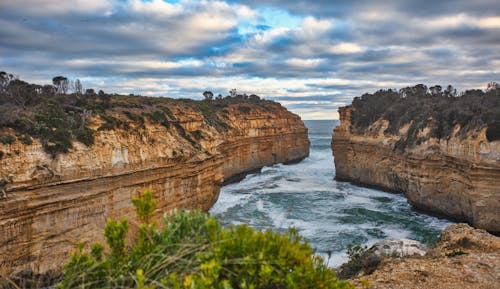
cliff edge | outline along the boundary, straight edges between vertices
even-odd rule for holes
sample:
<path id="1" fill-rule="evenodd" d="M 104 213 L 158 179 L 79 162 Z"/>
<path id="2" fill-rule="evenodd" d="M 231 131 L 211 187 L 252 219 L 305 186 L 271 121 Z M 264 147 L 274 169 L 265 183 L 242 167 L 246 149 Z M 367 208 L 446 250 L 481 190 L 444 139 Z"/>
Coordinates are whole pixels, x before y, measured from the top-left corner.
<path id="1" fill-rule="evenodd" d="M 428 88 L 422 85 L 397 91 L 380 91 L 374 94 L 367 94 L 354 99 L 353 104 L 339 109 L 341 124 L 334 129 L 331 147 L 333 152 L 337 179 L 404 193 L 410 203 L 417 208 L 467 222 L 472 225 L 498 234 L 500 230 L 500 90 L 497 86 L 484 91 L 478 90 L 467 91 L 458 97 L 450 90 L 442 91 L 440 87 Z"/>
<path id="2" fill-rule="evenodd" d="M 45 271 L 59 267 L 79 243 L 103 242 L 102 230 L 108 218 L 127 218 L 134 221 L 134 212 L 130 198 L 147 189 L 152 190 L 158 203 L 155 217 L 160 218 L 165 211 L 175 208 L 208 210 L 217 199 L 220 185 L 232 176 L 277 163 L 301 160 L 309 155 L 309 142 L 306 128 L 300 118 L 277 103 L 243 95 L 200 101 L 99 94 L 95 93 L 64 95 L 34 90 L 24 106 L 14 106 L 8 98 L 12 94 L 4 93 L 0 101 L 0 108 L 5 110 L 0 129 L 0 273 L 6 274 L 21 270 Z"/>

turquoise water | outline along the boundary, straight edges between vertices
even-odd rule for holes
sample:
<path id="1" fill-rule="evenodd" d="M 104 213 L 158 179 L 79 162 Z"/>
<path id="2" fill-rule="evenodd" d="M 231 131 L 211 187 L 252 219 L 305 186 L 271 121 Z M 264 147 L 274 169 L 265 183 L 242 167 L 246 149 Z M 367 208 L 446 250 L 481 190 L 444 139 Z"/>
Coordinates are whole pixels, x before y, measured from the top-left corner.
<path id="1" fill-rule="evenodd" d="M 345 251 L 348 245 L 354 243 L 370 245 L 382 239 L 390 237 L 415 239 L 429 245 L 435 241 L 441 231 L 452 222 L 414 211 L 402 195 L 383 192 L 378 190 L 360 187 L 346 182 L 338 182 L 334 180 L 335 173 L 330 145 L 332 130 L 338 121 L 306 121 L 311 142 L 310 156 L 298 164 L 288 165 L 280 164 L 263 168 L 261 173 L 248 175 L 243 181 L 223 187 L 217 202 L 210 211 L 224 224 L 246 224 L 259 229 L 273 229 L 283 231 L 290 227 L 295 227 L 310 243 L 316 249 L 318 254 L 326 256 L 326 252 L 330 250 L 334 253 L 329 262 L 329 266 L 338 266 L 346 260 Z"/>

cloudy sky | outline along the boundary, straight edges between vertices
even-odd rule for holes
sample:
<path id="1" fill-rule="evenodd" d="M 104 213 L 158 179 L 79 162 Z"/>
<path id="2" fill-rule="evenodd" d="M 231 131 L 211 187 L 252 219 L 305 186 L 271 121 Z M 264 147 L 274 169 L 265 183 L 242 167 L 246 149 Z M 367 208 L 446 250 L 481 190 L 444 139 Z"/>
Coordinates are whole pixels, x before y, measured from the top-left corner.
<path id="1" fill-rule="evenodd" d="M 337 119 L 336 108 L 350 102 L 353 96 L 383 88 L 398 88 L 419 83 L 453 85 L 459 89 L 484 88 L 488 81 L 500 81 L 500 6 L 497 0 L 416 0 L 358 0 L 283 1 L 279 0 L 232 1 L 96 0 L 53 1 L 49 0 L 0 1 L 0 69 L 16 74 L 25 80 L 42 84 L 51 82 L 52 76 L 61 75 L 80 79 L 85 86 L 110 92 L 177 97 L 201 98 L 202 91 L 209 90 L 226 95 L 229 89 L 235 88 L 242 93 L 255 93 L 269 99 L 277 100 L 306 119 Z"/>

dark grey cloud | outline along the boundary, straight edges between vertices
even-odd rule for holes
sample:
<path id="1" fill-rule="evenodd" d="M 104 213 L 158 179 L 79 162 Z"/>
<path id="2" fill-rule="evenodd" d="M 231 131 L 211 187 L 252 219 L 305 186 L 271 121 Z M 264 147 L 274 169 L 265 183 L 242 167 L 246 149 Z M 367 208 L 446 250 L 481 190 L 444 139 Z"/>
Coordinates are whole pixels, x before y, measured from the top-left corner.
<path id="1" fill-rule="evenodd" d="M 27 80 L 49 82 L 52 76 L 60 74 L 84 79 L 88 85 L 111 91 L 190 97 L 199 97 L 197 91 L 208 89 L 225 94 L 233 86 L 251 94 L 255 90 L 265 97 L 282 101 L 299 113 L 308 113 L 307 108 L 325 113 L 343 103 L 349 102 L 352 96 L 384 88 L 397 88 L 418 83 L 433 84 L 452 84 L 461 89 L 482 87 L 486 82 L 500 79 L 500 6 L 494 0 L 418 1 L 403 0 L 361 1 L 312 1 L 250 0 L 219 2 L 182 1 L 178 4 L 169 4 L 161 1 L 75 0 L 56 3 L 48 0 L 21 0 L 0 2 L 0 70 L 9 70 Z M 265 6 L 290 13 L 301 21 L 298 25 L 278 26 L 267 22 L 257 14 Z"/>
<path id="2" fill-rule="evenodd" d="M 381 11 L 396 10 L 407 15 L 430 16 L 466 12 L 475 15 L 489 15 L 494 16 L 500 14 L 500 6 L 493 0 L 440 0 L 442 1 L 426 0 L 415 1 L 413 0 L 381 0 L 377 1 L 365 0 L 358 0 L 354 1 L 350 0 L 298 0 L 294 1 L 280 0 L 244 0 L 239 2 L 254 6 L 258 5 L 267 6 L 274 6 L 284 8 L 295 14 L 302 14 L 313 15 L 323 17 L 348 17 L 348 15 L 357 13 L 361 10 L 373 9 Z"/>

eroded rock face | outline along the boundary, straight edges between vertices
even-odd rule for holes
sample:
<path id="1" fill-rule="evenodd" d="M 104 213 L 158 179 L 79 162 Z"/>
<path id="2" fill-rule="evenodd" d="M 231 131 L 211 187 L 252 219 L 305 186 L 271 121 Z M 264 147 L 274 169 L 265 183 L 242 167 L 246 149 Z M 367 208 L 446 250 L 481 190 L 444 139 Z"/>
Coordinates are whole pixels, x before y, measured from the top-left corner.
<path id="1" fill-rule="evenodd" d="M 383 259 L 376 270 L 370 275 L 357 278 L 353 282 L 359 285 L 362 279 L 366 279 L 370 284 L 369 288 L 395 288 L 408 289 L 427 288 L 450 289 L 461 288 L 482 289 L 497 288 L 500 281 L 500 238 L 494 236 L 483 230 L 475 229 L 465 224 L 456 224 L 448 227 L 441 235 L 435 247 L 428 251 L 426 255 L 422 257 L 394 258 Z"/>
<path id="2" fill-rule="evenodd" d="M 44 272 L 49 269 L 58 268 L 78 243 L 104 242 L 102 231 L 108 218 L 127 218 L 131 220 L 131 230 L 137 229 L 131 197 L 146 189 L 151 189 L 159 204 L 155 216 L 158 220 L 165 211 L 175 208 L 208 210 L 217 199 L 221 183 L 231 176 L 268 165 L 302 159 L 309 155 L 309 142 L 306 128 L 298 116 L 277 105 L 270 107 L 246 104 L 251 110 L 243 115 L 235 105 L 229 105 L 220 117 L 228 126 L 227 130 L 220 131 L 206 123 L 200 113 L 182 105 L 170 108 L 186 133 L 195 132 L 198 137 L 195 146 L 173 126 L 169 127 L 145 122 L 145 129 L 138 129 L 132 125 L 128 130 L 120 129 L 96 131 L 101 121 L 97 118 L 92 120 L 92 126 L 96 130 L 95 143 L 91 148 L 76 142 L 70 152 L 53 157 L 45 153 L 40 143 L 36 140 L 29 146 L 18 141 L 10 145 L 0 145 L 4 155 L 0 160 L 0 180 L 4 180 L 2 187 L 5 195 L 0 194 L 0 273 L 7 273 L 27 269 Z"/>
<path id="3" fill-rule="evenodd" d="M 336 177 L 340 180 L 350 181 L 391 191 L 403 192 L 411 204 L 418 208 L 450 217 L 496 233 L 500 232 L 500 171 L 500 141 L 489 142 L 486 137 L 486 129 L 470 131 L 464 139 L 459 136 L 459 126 L 455 130 L 455 134 L 448 140 L 426 137 L 426 130 L 419 132 L 425 141 L 402 152 L 396 150 L 396 142 L 400 139 L 400 135 L 388 135 L 383 133 L 389 124 L 384 120 L 375 121 L 363 134 L 356 134 L 350 128 L 350 106 L 339 109 L 341 123 L 334 131 L 332 143 L 336 173 Z M 406 134 L 404 126 L 399 133 Z"/>

